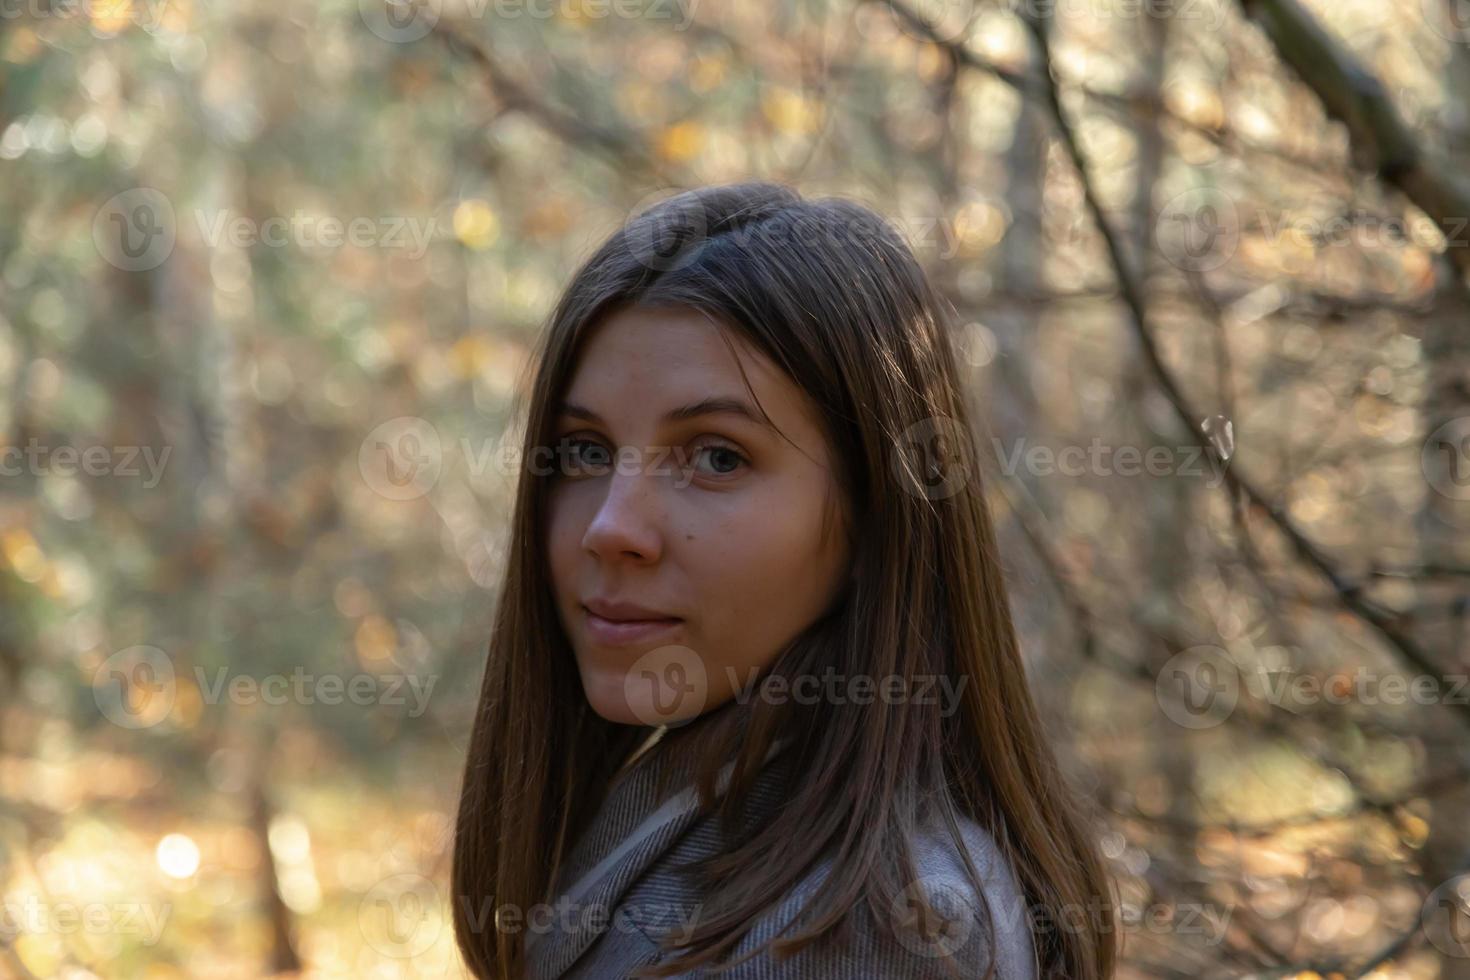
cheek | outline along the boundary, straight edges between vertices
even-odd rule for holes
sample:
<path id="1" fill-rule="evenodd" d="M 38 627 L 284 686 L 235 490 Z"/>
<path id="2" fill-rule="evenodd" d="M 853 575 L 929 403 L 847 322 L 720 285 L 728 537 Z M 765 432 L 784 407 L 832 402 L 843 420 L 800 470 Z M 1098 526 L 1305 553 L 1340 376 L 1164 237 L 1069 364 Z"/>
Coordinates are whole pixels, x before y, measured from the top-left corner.
<path id="1" fill-rule="evenodd" d="M 553 488 L 547 497 L 546 534 L 546 550 L 553 586 L 559 596 L 571 586 L 586 522 L 579 522 L 575 497 L 562 492 L 560 488 Z"/>
<path id="2" fill-rule="evenodd" d="M 819 544 L 823 498 L 782 488 L 779 492 L 754 498 L 716 522 L 708 523 L 689 540 L 680 540 L 685 556 L 682 564 L 698 577 L 706 618 L 700 625 L 705 642 L 724 648 L 720 659 L 750 661 L 766 658 L 818 616 L 824 605 L 834 562 Z"/>

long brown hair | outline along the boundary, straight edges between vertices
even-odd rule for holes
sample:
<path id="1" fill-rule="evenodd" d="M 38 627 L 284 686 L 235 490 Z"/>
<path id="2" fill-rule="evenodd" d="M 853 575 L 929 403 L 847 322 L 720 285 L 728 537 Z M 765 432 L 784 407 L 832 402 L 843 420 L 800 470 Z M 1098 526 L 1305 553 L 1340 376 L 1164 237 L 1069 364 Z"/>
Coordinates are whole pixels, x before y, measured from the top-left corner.
<path id="1" fill-rule="evenodd" d="M 760 698 L 726 706 L 689 726 L 708 773 L 736 759 L 728 790 L 716 804 L 708 780 L 700 780 L 707 806 L 736 813 L 773 740 L 788 738 L 797 774 L 787 806 L 706 866 L 705 917 L 661 974 L 717 964 L 822 855 L 835 855 L 830 873 L 807 907 L 811 928 L 774 946 L 794 950 L 825 935 L 862 901 L 880 918 L 916 874 L 909 842 L 920 823 L 938 819 L 959 844 L 958 816 L 979 821 L 1015 868 L 1032 923 L 1041 975 L 1093 980 L 1111 976 L 1115 956 L 1110 892 L 1096 843 L 1046 741 L 1019 656 L 966 402 L 951 344 L 952 312 L 934 290 L 903 239 L 873 211 L 844 199 L 804 199 L 789 188 L 758 181 L 676 194 L 629 220 L 577 271 L 555 308 L 535 363 L 522 459 L 553 443 L 554 410 L 571 377 L 583 338 L 609 311 L 629 305 L 700 310 L 771 358 L 819 407 L 838 466 L 852 556 L 852 577 L 839 601 L 777 656 L 769 674 L 966 678 L 956 711 L 927 699 L 809 704 Z M 524 935 L 496 929 L 484 910 L 548 902 L 557 867 L 604 795 L 613 772 L 646 730 L 605 721 L 589 708 L 552 596 L 545 545 L 547 475 L 524 466 L 519 476 L 507 564 L 463 778 L 453 853 L 453 912 L 458 945 L 476 977 L 516 978 L 524 966 Z"/>

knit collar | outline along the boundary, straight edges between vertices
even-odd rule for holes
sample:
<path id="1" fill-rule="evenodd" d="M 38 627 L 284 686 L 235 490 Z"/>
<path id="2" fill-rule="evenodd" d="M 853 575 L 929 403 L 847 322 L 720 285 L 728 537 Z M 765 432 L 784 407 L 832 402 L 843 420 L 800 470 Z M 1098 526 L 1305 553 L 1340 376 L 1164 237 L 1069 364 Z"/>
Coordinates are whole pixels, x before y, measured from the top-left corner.
<path id="1" fill-rule="evenodd" d="M 556 897 L 540 915 L 527 915 L 526 980 L 549 980 L 563 974 L 607 929 L 623 895 L 655 861 L 686 834 L 701 815 L 694 760 L 677 753 L 650 751 L 616 776 L 600 808 L 572 848 L 562 869 L 557 874 Z M 715 788 L 717 800 L 725 793 L 736 762 L 732 759 L 719 770 Z M 767 764 L 790 743 L 785 738 L 774 743 L 764 760 Z M 670 792 L 659 795 L 659 785 L 673 787 Z"/>

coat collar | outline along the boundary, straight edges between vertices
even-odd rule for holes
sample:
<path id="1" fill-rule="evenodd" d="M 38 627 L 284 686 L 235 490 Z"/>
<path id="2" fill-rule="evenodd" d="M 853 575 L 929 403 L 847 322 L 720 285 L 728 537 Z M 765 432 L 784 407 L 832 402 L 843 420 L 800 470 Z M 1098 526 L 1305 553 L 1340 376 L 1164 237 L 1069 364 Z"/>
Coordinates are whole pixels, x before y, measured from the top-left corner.
<path id="1" fill-rule="evenodd" d="M 529 917 L 526 944 L 527 980 L 547 980 L 561 976 L 609 927 L 610 918 L 625 892 L 660 857 L 688 832 L 701 815 L 693 761 L 676 754 L 653 751 L 616 777 L 602 805 L 571 850 L 562 870 L 557 875 L 556 898 L 550 904 L 550 916 Z M 716 780 L 716 798 L 726 791 L 735 761 L 724 764 Z M 790 743 L 780 739 L 766 755 L 766 764 Z M 659 779 L 663 773 L 672 792 L 659 796 Z"/>

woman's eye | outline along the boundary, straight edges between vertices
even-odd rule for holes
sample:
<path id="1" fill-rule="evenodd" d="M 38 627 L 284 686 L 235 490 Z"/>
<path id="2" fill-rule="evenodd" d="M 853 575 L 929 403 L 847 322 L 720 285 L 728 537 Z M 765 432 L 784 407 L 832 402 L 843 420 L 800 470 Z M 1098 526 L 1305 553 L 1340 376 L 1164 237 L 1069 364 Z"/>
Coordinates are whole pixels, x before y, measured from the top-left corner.
<path id="1" fill-rule="evenodd" d="M 612 452 L 600 443 L 586 438 L 574 438 L 565 440 L 563 474 L 570 477 L 598 476 L 605 475 L 613 464 Z M 749 460 L 737 450 L 721 444 L 706 444 L 696 448 L 691 456 L 695 466 L 701 468 L 707 475 L 721 477 L 733 474 L 742 465 L 749 465 Z M 677 452 L 666 457 L 660 465 L 666 468 L 681 458 L 688 458 Z"/>
<path id="2" fill-rule="evenodd" d="M 702 456 L 708 456 L 712 470 L 713 475 L 722 476 L 729 475 L 737 470 L 739 466 L 743 465 L 749 462 L 743 455 L 730 447 L 716 444 L 702 446 L 695 452 L 696 459 Z"/>
<path id="3" fill-rule="evenodd" d="M 570 476 L 588 475 L 600 475 L 611 463 L 610 455 L 606 448 L 595 442 L 584 439 L 571 439 L 567 444 L 565 472 Z"/>

